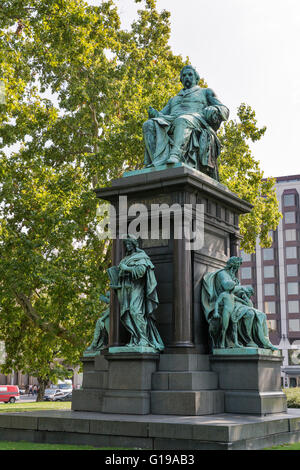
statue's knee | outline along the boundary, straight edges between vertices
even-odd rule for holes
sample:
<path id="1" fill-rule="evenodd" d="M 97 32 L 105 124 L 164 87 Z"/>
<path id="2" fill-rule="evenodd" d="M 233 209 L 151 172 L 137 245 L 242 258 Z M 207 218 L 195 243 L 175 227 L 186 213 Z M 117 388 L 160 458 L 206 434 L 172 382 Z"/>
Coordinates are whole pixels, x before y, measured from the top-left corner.
<path id="1" fill-rule="evenodd" d="M 250 311 L 249 310 L 246 314 L 246 316 L 245 316 L 247 320 L 253 320 L 255 315 L 254 312 Z"/>
<path id="2" fill-rule="evenodd" d="M 181 118 L 180 116 L 176 118 L 173 122 L 173 127 L 186 127 L 187 123 L 186 124 L 186 119 L 182 117 Z"/>
<path id="3" fill-rule="evenodd" d="M 154 122 L 151 119 L 147 120 L 147 121 L 143 123 L 143 131 L 144 133 L 148 133 L 149 131 L 151 132 L 154 128 Z"/>

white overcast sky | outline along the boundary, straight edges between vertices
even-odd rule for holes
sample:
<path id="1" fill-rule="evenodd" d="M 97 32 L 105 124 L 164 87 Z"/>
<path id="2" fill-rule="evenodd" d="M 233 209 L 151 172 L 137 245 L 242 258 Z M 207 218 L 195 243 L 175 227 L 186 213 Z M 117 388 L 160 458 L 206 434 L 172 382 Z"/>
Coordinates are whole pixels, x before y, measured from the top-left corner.
<path id="1" fill-rule="evenodd" d="M 236 118 L 236 110 L 240 103 L 245 102 L 255 110 L 259 126 L 267 125 L 266 135 L 260 141 L 251 146 L 254 156 L 259 162 L 265 176 L 280 176 L 300 174 L 299 128 L 300 124 L 300 0 L 156 0 L 159 11 L 165 9 L 171 12 L 171 37 L 169 42 L 173 52 L 189 58 L 192 65 L 196 67 L 200 75 L 217 94 L 220 99 L 231 110 L 231 118 Z M 115 0 L 118 6 L 123 27 L 127 30 L 142 4 L 135 5 L 134 0 Z M 87 0 L 91 4 L 100 4 L 102 0 Z"/>

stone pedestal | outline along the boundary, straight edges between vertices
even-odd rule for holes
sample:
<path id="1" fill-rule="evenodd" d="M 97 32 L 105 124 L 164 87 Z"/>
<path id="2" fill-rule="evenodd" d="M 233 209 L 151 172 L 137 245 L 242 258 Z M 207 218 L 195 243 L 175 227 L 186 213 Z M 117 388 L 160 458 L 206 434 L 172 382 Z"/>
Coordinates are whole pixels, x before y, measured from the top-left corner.
<path id="1" fill-rule="evenodd" d="M 159 359 L 159 354 L 149 354 L 117 353 L 115 354 L 108 354 L 104 357 L 108 362 L 108 380 L 107 389 L 104 393 L 102 412 L 106 413 L 147 414 L 151 413 L 150 400 L 151 380 L 153 372 L 156 372 L 156 363 Z"/>
<path id="2" fill-rule="evenodd" d="M 281 390 L 280 369 L 283 359 L 280 351 L 274 351 L 256 348 L 234 349 L 225 349 L 214 350 L 210 360 L 212 365 L 212 369 L 218 374 L 219 380 L 219 388 L 224 391 L 224 411 L 230 413 L 238 413 L 263 415 L 275 413 L 281 413 L 286 411 L 286 396 Z"/>
<path id="3" fill-rule="evenodd" d="M 83 358 L 84 367 L 83 372 L 83 390 L 74 390 L 72 400 L 72 409 L 76 411 L 97 411 L 105 413 L 134 414 L 147 414 L 151 413 L 150 395 L 152 379 L 152 374 L 156 371 L 157 367 L 156 363 L 159 359 L 159 354 L 146 354 L 124 353 L 108 354 L 95 356 L 95 360 L 92 358 Z"/>
<path id="4" fill-rule="evenodd" d="M 165 346 L 163 354 L 147 354 L 147 351 L 127 353 L 124 347 L 129 341 L 128 333 L 124 330 L 120 322 L 119 305 L 113 290 L 111 294 L 110 313 L 110 328 L 108 352 L 95 357 L 94 365 L 91 358 L 84 358 L 83 390 L 74 391 L 72 409 L 78 411 L 92 411 L 123 414 L 191 416 L 212 415 L 225 412 L 229 413 L 270 414 L 285 411 L 285 400 L 280 388 L 280 371 L 281 357 L 276 353 L 262 351 L 235 353 L 233 349 L 221 355 L 217 352 L 209 357 L 210 348 L 208 336 L 208 327 L 200 303 L 201 282 L 205 273 L 223 268 L 229 257 L 238 254 L 239 234 L 239 216 L 250 211 L 251 206 L 218 182 L 203 174 L 182 164 L 174 166 L 134 172 L 112 182 L 110 187 L 97 189 L 96 196 L 111 203 L 117 214 L 117 238 L 113 241 L 112 265 L 117 265 L 124 255 L 121 240 L 136 212 L 135 204 L 143 204 L 147 209 L 144 215 L 148 223 L 150 236 L 142 239 L 142 249 L 146 251 L 155 267 L 159 305 L 155 314 L 158 329 Z M 197 213 L 196 207 L 201 204 L 204 211 L 204 223 L 203 244 L 194 250 L 188 250 L 188 238 L 177 239 L 175 233 L 180 223 L 186 229 L 186 221 L 171 214 L 175 206 L 184 212 L 188 205 L 191 228 L 195 222 Z M 151 238 L 153 206 L 158 210 L 164 204 L 170 211 L 170 238 L 163 238 L 161 226 L 158 239 Z"/>

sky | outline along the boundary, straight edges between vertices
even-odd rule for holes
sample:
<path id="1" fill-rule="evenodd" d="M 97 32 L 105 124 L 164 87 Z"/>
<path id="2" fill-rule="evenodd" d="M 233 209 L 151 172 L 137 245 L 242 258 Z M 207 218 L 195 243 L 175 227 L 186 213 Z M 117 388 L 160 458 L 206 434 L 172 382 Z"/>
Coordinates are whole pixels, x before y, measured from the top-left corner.
<path id="1" fill-rule="evenodd" d="M 236 109 L 243 102 L 251 106 L 256 113 L 258 127 L 267 126 L 267 131 L 260 141 L 251 145 L 252 154 L 259 161 L 265 177 L 300 174 L 298 131 L 300 124 L 300 62 L 299 58 L 300 34 L 300 0 L 219 0 L 157 0 L 158 11 L 165 9 L 171 13 L 171 35 L 169 43 L 174 54 L 179 54 L 190 59 L 190 63 L 194 66 L 223 103 L 230 109 L 232 119 L 236 119 Z M 141 3 L 136 5 L 134 0 L 114 0 L 118 6 L 123 29 L 128 29 L 136 16 L 136 10 L 141 7 Z M 102 0 L 89 0 L 90 4 L 100 4 Z"/>

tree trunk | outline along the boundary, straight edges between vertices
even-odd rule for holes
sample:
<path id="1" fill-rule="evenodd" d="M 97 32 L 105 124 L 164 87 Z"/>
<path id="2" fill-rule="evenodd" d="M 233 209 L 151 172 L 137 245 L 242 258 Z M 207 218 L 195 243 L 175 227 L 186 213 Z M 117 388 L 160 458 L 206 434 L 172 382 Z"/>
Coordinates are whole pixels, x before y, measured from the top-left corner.
<path id="1" fill-rule="evenodd" d="M 49 381 L 48 379 L 44 379 L 40 377 L 37 377 L 39 386 L 38 390 L 37 399 L 36 401 L 38 402 L 43 401 L 44 397 L 45 390 L 47 387 Z"/>

